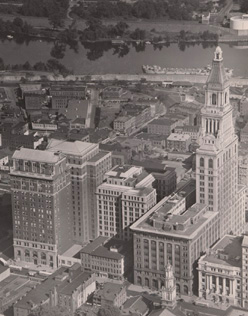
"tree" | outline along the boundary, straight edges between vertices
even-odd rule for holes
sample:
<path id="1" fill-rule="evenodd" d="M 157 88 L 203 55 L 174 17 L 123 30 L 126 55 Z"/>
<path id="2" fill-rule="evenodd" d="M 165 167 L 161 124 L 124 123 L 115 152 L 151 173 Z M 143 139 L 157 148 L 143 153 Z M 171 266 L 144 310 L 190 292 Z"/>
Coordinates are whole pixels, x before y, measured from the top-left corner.
<path id="1" fill-rule="evenodd" d="M 240 8 L 241 12 L 246 13 L 248 13 L 248 1 L 246 0 L 242 0 L 240 6 Z"/>
<path id="2" fill-rule="evenodd" d="M 45 63 L 41 62 L 37 62 L 33 67 L 36 71 L 47 71 L 47 68 Z"/>
<path id="3" fill-rule="evenodd" d="M 94 31 L 103 27 L 103 25 L 101 20 L 97 18 L 92 18 L 86 21 L 87 28 L 90 30 L 93 30 Z"/>
<path id="4" fill-rule="evenodd" d="M 31 70 L 32 68 L 32 67 L 28 61 L 25 63 L 24 62 L 23 69 L 26 70 Z"/>
<path id="5" fill-rule="evenodd" d="M 186 38 L 186 34 L 185 30 L 181 30 L 180 33 L 180 38 L 183 40 L 187 39 Z"/>
<path id="6" fill-rule="evenodd" d="M 17 17 L 13 20 L 13 24 L 18 27 L 21 28 L 23 28 L 24 23 L 22 19 L 18 17 Z"/>
<path id="7" fill-rule="evenodd" d="M 73 313 L 68 310 L 67 308 L 60 306 L 50 307 L 52 306 L 46 305 L 42 305 L 33 311 L 30 315 L 31 316 L 73 316 Z"/>
<path id="8" fill-rule="evenodd" d="M 50 55 L 55 58 L 58 59 L 63 59 L 65 54 L 66 48 L 65 44 L 56 42 L 51 50 Z"/>
<path id="9" fill-rule="evenodd" d="M 55 30 L 55 28 L 62 28 L 64 25 L 64 20 L 65 16 L 63 11 L 57 8 L 54 11 L 49 14 L 48 18 L 49 22 Z"/>
<path id="10" fill-rule="evenodd" d="M 117 23 L 115 27 L 116 28 L 116 32 L 118 36 L 122 36 L 129 27 L 128 24 L 122 21 L 121 21 Z"/>
<path id="11" fill-rule="evenodd" d="M 98 312 L 97 316 L 119 316 L 121 315 L 120 310 L 116 307 L 111 305 L 107 305 L 105 306 L 100 308 Z"/>
<path id="12" fill-rule="evenodd" d="M 5 68 L 4 62 L 2 58 L 0 58 L 0 70 L 4 70 Z"/>

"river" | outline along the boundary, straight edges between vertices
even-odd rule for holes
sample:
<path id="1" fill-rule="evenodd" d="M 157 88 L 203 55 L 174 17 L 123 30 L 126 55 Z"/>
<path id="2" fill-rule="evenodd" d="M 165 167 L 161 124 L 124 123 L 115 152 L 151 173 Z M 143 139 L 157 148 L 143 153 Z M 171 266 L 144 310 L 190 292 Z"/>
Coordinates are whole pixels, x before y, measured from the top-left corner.
<path id="1" fill-rule="evenodd" d="M 203 67 L 211 63 L 215 46 L 211 44 L 204 48 L 202 44 L 197 44 L 179 48 L 178 44 L 170 44 L 169 47 L 164 46 L 155 49 L 153 45 L 146 44 L 142 46 L 135 43 L 131 43 L 123 48 L 114 47 L 109 43 L 94 43 L 90 44 L 79 45 L 77 52 L 67 47 L 64 58 L 59 60 L 62 63 L 76 74 L 95 74 L 114 73 L 112 74 L 127 73 L 134 74 L 143 72 L 141 68 L 143 64 L 153 65 L 155 64 L 164 67 Z M 52 42 L 40 41 L 34 41 L 17 43 L 15 40 L 5 40 L 0 43 L 0 56 L 3 60 L 5 64 L 24 64 L 27 60 L 31 64 L 41 61 L 45 62 L 51 58 L 50 52 L 54 44 Z M 225 66 L 234 69 L 234 75 L 248 77 L 248 46 L 243 46 L 237 47 L 227 43 L 221 45 L 223 52 Z"/>

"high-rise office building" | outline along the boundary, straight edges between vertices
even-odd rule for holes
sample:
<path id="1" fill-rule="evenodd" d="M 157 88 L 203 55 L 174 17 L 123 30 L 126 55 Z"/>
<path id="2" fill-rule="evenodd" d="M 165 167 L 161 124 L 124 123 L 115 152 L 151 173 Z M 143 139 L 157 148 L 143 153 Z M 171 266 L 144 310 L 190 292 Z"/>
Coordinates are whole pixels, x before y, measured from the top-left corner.
<path id="1" fill-rule="evenodd" d="M 178 200 L 178 209 L 170 207 L 165 203 L 166 199 L 162 200 L 152 209 L 135 222 L 131 227 L 134 235 L 134 283 L 139 285 L 160 289 L 164 282 L 162 276 L 164 264 L 169 261 L 173 267 L 176 283 L 177 292 L 191 295 L 196 289 L 195 267 L 202 252 L 206 251 L 210 246 L 227 233 L 240 234 L 244 231 L 245 215 L 245 195 L 244 186 L 238 185 L 238 139 L 235 133 L 233 118 L 233 110 L 229 100 L 229 83 L 226 77 L 221 49 L 217 47 L 214 56 L 212 68 L 206 84 L 205 99 L 205 104 L 201 111 L 202 117 L 202 125 L 199 139 L 200 147 L 196 152 L 196 204 L 187 209 L 181 209 L 181 205 Z"/>
<path id="2" fill-rule="evenodd" d="M 226 76 L 221 48 L 217 47 L 215 52 L 211 71 L 206 84 L 205 97 L 205 104 L 201 111 L 202 117 L 202 123 L 200 137 L 200 147 L 196 152 L 196 171 L 197 203 L 207 204 L 210 210 L 219 212 L 220 220 L 220 228 L 221 236 L 231 232 L 235 234 L 240 234 L 243 232 L 245 219 L 244 208 L 244 187 L 238 185 L 238 138 L 236 135 L 233 120 L 233 109 L 229 101 L 229 82 Z"/>
<path id="3" fill-rule="evenodd" d="M 11 180 L 12 200 L 13 225 L 14 245 L 14 255 L 16 260 L 37 265 L 45 265 L 53 268 L 57 268 L 57 255 L 61 254 L 65 251 L 72 245 L 71 190 L 70 172 L 66 163 L 66 158 L 60 153 L 54 153 L 31 149 L 21 148 L 20 150 L 16 150 L 12 158 L 13 162 L 10 173 Z"/>
<path id="4" fill-rule="evenodd" d="M 164 278 L 164 268 L 166 263 L 170 263 L 173 268 L 176 284 L 176 289 L 179 294 L 192 295 L 195 284 L 194 279 L 196 270 L 193 268 L 201 253 L 207 250 L 219 237 L 219 222 L 218 213 L 214 211 L 209 211 L 207 205 L 195 204 L 185 211 L 185 200 L 183 197 L 173 196 L 171 197 L 166 197 L 140 218 L 130 227 L 133 232 L 134 258 L 134 283 L 138 285 L 145 286 L 159 290 L 165 285 Z"/>
<path id="5" fill-rule="evenodd" d="M 145 172 L 142 167 L 137 167 L 127 165 L 123 166 L 117 166 L 105 174 L 106 181 L 98 187 L 96 192 L 97 196 L 97 209 L 99 221 L 99 233 L 103 236 L 115 236 L 127 240 L 131 238 L 131 234 L 129 227 L 132 223 L 140 217 L 156 204 L 156 191 L 152 186 L 152 184 L 155 180 L 153 176 Z"/>
<path id="6" fill-rule="evenodd" d="M 61 152 L 66 156 L 68 164 L 70 168 L 71 178 L 72 212 L 73 220 L 73 240 L 76 242 L 86 242 L 97 237 L 98 235 L 98 229 L 97 231 L 98 224 L 96 212 L 96 200 L 95 195 L 96 187 L 102 183 L 104 178 L 104 174 L 111 168 L 111 152 L 99 152 L 99 145 L 91 143 L 78 141 L 71 142 L 62 140 L 51 139 L 46 150 L 52 152 Z"/>

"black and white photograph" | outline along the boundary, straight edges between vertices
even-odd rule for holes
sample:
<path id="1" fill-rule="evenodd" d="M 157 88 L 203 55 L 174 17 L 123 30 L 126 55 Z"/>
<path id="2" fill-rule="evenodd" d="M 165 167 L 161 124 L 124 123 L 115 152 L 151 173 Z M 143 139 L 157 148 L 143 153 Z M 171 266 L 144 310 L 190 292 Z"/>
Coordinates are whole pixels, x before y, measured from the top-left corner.
<path id="1" fill-rule="evenodd" d="M 248 0 L 0 0 L 0 316 L 248 316 Z"/>

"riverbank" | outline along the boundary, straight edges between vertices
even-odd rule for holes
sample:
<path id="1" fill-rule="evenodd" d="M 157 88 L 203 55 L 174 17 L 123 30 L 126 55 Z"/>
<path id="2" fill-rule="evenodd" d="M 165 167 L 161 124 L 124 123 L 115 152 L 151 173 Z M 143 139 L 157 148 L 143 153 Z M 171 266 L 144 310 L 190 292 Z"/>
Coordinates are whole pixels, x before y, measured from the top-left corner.
<path id="1" fill-rule="evenodd" d="M 70 39 L 73 39 L 73 46 L 77 49 L 78 42 L 85 43 L 95 43 L 103 41 L 110 41 L 118 39 L 125 42 L 138 41 L 151 42 L 152 44 L 165 45 L 169 43 L 180 43 L 180 46 L 197 43 L 212 43 L 216 42 L 227 43 L 232 42 L 234 43 L 248 41 L 248 36 L 238 36 L 229 29 L 215 25 L 204 25 L 194 21 L 182 21 L 168 20 L 162 21 L 158 20 L 123 20 L 119 22 L 116 20 L 100 20 L 89 27 L 84 20 L 78 19 L 76 20 L 66 19 L 65 28 L 52 29 L 47 18 L 25 17 L 22 16 L 18 18 L 30 28 L 29 34 L 21 33 L 17 33 L 10 28 L 10 34 L 19 41 L 24 40 L 30 41 L 34 40 L 55 41 L 59 43 L 71 46 Z M 12 15 L 0 14 L 0 19 L 4 21 L 14 21 L 18 16 Z M 8 34 L 5 32 L 0 35 L 2 39 L 6 38 Z M 52 57 L 58 58 L 52 54 Z M 69 36 L 65 33 L 70 33 Z M 119 25 L 123 28 L 122 30 Z M 116 23 L 115 25 L 111 23 Z"/>
<path id="2" fill-rule="evenodd" d="M 137 82 L 164 82 L 168 81 L 179 82 L 190 82 L 193 84 L 199 83 L 204 84 L 209 76 L 201 75 L 194 75 L 170 74 L 172 75 L 164 74 L 155 75 L 151 74 L 115 74 L 93 75 L 67 75 L 69 76 L 56 75 L 52 73 L 26 72 L 0 72 L 0 82 L 3 83 L 43 82 L 55 82 L 53 81 L 62 82 L 66 82 L 70 81 L 77 82 L 81 81 L 92 82 L 114 82 L 118 81 Z M 232 77 L 230 80 L 230 86 L 244 86 L 248 85 L 248 78 Z"/>
<path id="3" fill-rule="evenodd" d="M 148 32 L 152 30 L 156 32 L 161 34 L 168 33 L 179 33 L 182 29 L 186 32 L 198 33 L 206 31 L 223 36 L 231 33 L 231 30 L 217 25 L 206 25 L 202 24 L 197 21 L 180 21 L 176 20 L 154 19 L 148 19 L 150 20 L 142 19 L 101 19 L 104 26 L 112 25 L 121 21 L 127 23 L 130 31 L 134 31 L 137 27 Z M 24 21 L 31 25 L 35 28 L 51 28 L 48 18 L 42 17 L 35 17 L 15 15 L 5 14 L 0 14 L 0 18 L 6 21 L 7 20 L 13 21 L 17 17 L 21 18 Z M 75 28 L 79 31 L 83 31 L 87 27 L 86 20 L 77 18 L 77 19 L 66 18 L 64 21 L 64 28 L 59 29 L 62 30 L 68 28 L 73 22 Z"/>

